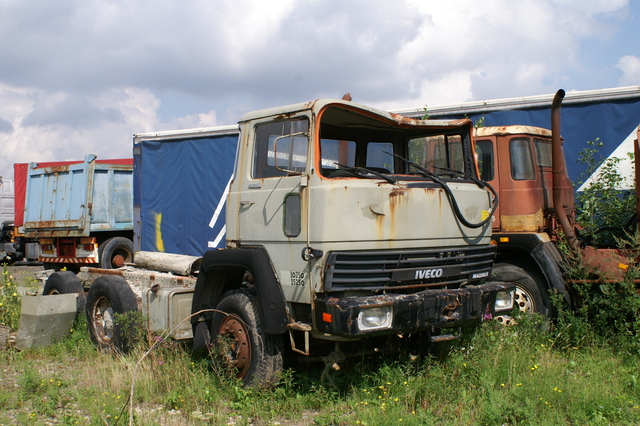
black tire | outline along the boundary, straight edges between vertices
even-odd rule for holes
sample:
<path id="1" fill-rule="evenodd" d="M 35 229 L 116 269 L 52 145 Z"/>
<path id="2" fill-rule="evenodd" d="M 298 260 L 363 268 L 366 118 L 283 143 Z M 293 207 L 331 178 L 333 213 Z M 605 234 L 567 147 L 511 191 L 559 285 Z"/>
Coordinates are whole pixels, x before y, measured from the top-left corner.
<path id="1" fill-rule="evenodd" d="M 537 273 L 514 264 L 513 263 L 496 263 L 493 268 L 492 273 L 496 280 L 516 284 L 515 305 L 523 312 L 537 313 L 550 318 L 552 314 L 552 307 L 544 279 Z"/>
<path id="2" fill-rule="evenodd" d="M 77 299 L 77 306 L 78 312 L 84 312 L 86 305 L 86 300 L 87 296 L 82 283 L 74 272 L 70 271 L 59 271 L 53 273 L 47 280 L 42 292 L 43 295 L 55 295 L 79 293 Z"/>
<path id="3" fill-rule="evenodd" d="M 101 267 L 105 269 L 115 269 L 124 266 L 125 263 L 130 263 L 133 261 L 134 247 L 132 241 L 125 237 L 113 237 L 103 242 L 98 249 L 99 259 Z"/>
<path id="4" fill-rule="evenodd" d="M 126 353 L 132 348 L 136 341 L 140 325 L 130 318 L 121 322 L 116 320 L 115 315 L 138 311 L 138 304 L 135 296 L 128 283 L 121 276 L 101 276 L 92 283 L 88 293 L 86 305 L 86 314 L 91 340 L 100 349 Z"/>
<path id="5" fill-rule="evenodd" d="M 68 271 L 59 271 L 50 275 L 45 284 L 42 294 L 45 295 L 67 294 L 84 292 L 83 285 L 74 272 Z"/>
<path id="6" fill-rule="evenodd" d="M 254 296 L 243 290 L 233 290 L 224 294 L 213 316 L 210 329 L 214 340 L 214 345 L 222 354 L 236 373 L 236 377 L 241 380 L 244 386 L 262 389 L 275 385 L 283 368 L 283 348 L 282 335 L 266 335 L 262 328 L 260 314 Z M 230 339 L 224 340 L 224 335 L 229 335 Z"/>

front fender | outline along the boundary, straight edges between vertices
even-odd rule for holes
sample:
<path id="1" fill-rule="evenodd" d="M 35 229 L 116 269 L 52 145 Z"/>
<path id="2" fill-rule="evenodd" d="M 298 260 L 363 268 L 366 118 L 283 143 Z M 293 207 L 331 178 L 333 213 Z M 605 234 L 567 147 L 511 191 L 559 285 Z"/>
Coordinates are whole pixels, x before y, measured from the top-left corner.
<path id="1" fill-rule="evenodd" d="M 245 271 L 250 271 L 255 280 L 255 288 L 257 293 L 258 307 L 260 311 L 263 329 L 268 334 L 283 334 L 287 329 L 288 319 L 285 298 L 281 287 L 274 273 L 269 256 L 265 249 L 261 247 L 246 248 L 215 250 L 208 251 L 204 254 L 200 270 L 195 287 L 192 305 L 192 314 L 204 309 L 214 309 L 220 301 L 224 292 L 239 287 Z M 210 320 L 213 313 L 204 313 L 205 319 Z M 191 321 L 194 325 L 198 322 L 198 318 L 192 317 Z"/>
<path id="2" fill-rule="evenodd" d="M 551 288 L 554 289 L 563 296 L 564 300 L 571 306 L 572 299 L 567 288 L 562 268 L 563 260 L 562 256 L 555 244 L 551 242 L 543 242 L 537 246 L 531 251 L 531 255 L 538 265 L 549 283 Z"/>

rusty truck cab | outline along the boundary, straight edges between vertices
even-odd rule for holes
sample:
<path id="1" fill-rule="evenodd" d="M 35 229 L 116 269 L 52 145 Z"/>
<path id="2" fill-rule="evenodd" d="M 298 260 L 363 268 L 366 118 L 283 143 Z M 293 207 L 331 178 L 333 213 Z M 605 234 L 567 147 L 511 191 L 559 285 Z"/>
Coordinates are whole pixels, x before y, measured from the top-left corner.
<path id="1" fill-rule="evenodd" d="M 565 284 L 561 265 L 563 261 L 555 243 L 561 225 L 555 206 L 556 202 L 561 203 L 560 215 L 564 215 L 566 223 L 573 224 L 575 215 L 572 186 L 565 167 L 556 167 L 556 193 L 554 197 L 553 139 L 551 130 L 531 126 L 513 125 L 512 126 L 475 128 L 474 142 L 481 179 L 489 183 L 497 192 L 500 202 L 493 220 L 493 243 L 497 245 L 497 258 L 492 273 L 495 278 L 516 283 L 516 302 L 521 310 L 535 312 L 550 316 L 554 314 L 549 295 L 554 291 L 563 295 L 566 301 L 570 299 Z"/>
<path id="2" fill-rule="evenodd" d="M 553 206 L 552 134 L 550 130 L 530 126 L 512 125 L 514 126 L 475 128 L 475 145 L 481 177 L 492 185 L 499 195 L 500 203 L 493 224 L 493 234 L 532 232 L 545 232 L 554 236 L 557 224 L 552 214 Z M 574 214 L 573 187 L 565 169 L 561 176 L 562 205 L 572 218 Z"/>

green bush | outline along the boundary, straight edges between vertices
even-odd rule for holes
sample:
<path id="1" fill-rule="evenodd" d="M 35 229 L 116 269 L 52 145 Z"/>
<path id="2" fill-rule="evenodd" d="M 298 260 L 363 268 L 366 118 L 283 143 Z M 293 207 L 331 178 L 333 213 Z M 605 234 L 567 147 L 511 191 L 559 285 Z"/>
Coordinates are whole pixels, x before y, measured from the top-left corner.
<path id="1" fill-rule="evenodd" d="M 627 178 L 619 173 L 619 165 L 622 160 L 618 158 L 603 159 L 598 150 L 605 145 L 598 139 L 586 143 L 591 147 L 582 150 L 579 155 L 579 162 L 588 167 L 582 177 L 590 176 L 601 166 L 600 174 L 596 180 L 584 190 L 576 194 L 577 223 L 583 228 L 581 235 L 585 243 L 600 246 L 618 246 L 620 238 L 625 239 L 629 233 L 636 233 L 630 221 L 635 213 L 635 194 L 629 191 L 619 191 L 620 186 L 627 183 Z M 583 183 L 585 179 L 576 184 L 576 188 Z M 627 154 L 633 161 L 633 153 Z"/>
<path id="2" fill-rule="evenodd" d="M 557 328 L 563 331 L 559 334 L 562 347 L 581 347 L 594 344 L 605 344 L 616 350 L 629 354 L 640 355 L 640 297 L 633 282 L 640 274 L 637 268 L 631 265 L 624 282 L 612 282 L 597 276 L 583 266 L 581 256 L 571 256 L 567 251 L 567 270 L 569 277 L 577 281 L 571 285 L 575 296 L 577 308 L 572 312 L 560 307 Z M 603 160 L 598 151 L 603 145 L 600 139 L 588 142 L 589 148 L 585 148 L 579 155 L 579 161 L 587 166 L 587 175 L 591 175 L 602 164 L 599 176 L 586 190 L 576 195 L 577 222 L 584 229 L 581 233 L 582 243 L 621 249 L 621 254 L 628 259 L 640 259 L 640 235 L 636 229 L 637 222 L 631 221 L 636 209 L 635 193 L 619 190 L 620 185 L 626 183 L 626 178 L 619 173 L 620 159 L 614 158 Z M 631 152 L 628 156 L 633 159 Z"/>

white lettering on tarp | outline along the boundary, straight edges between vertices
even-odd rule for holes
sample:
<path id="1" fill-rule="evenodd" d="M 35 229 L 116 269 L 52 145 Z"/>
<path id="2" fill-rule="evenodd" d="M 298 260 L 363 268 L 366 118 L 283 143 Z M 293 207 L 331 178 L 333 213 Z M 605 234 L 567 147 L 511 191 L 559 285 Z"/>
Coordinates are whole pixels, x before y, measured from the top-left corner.
<path id="1" fill-rule="evenodd" d="M 219 217 L 226 202 L 227 196 L 229 192 L 231 183 L 233 179 L 233 173 L 225 188 L 212 217 L 209 223 L 209 227 L 212 228 L 214 227 Z M 220 242 L 225 235 L 226 231 L 226 224 L 224 224 L 222 230 L 219 232 L 214 241 L 208 241 L 208 248 L 217 248 Z"/>
<path id="2" fill-rule="evenodd" d="M 208 243 L 208 247 L 211 248 L 217 248 L 220 242 L 224 237 L 226 233 L 226 223 L 222 228 L 221 230 L 216 237 L 214 241 L 209 241 Z"/>
<path id="3" fill-rule="evenodd" d="M 434 278 L 438 278 L 442 276 L 443 274 L 443 269 L 439 268 L 433 268 L 435 269 L 430 269 L 416 270 L 415 273 L 415 278 L 413 278 L 417 280 L 421 279 Z"/>

